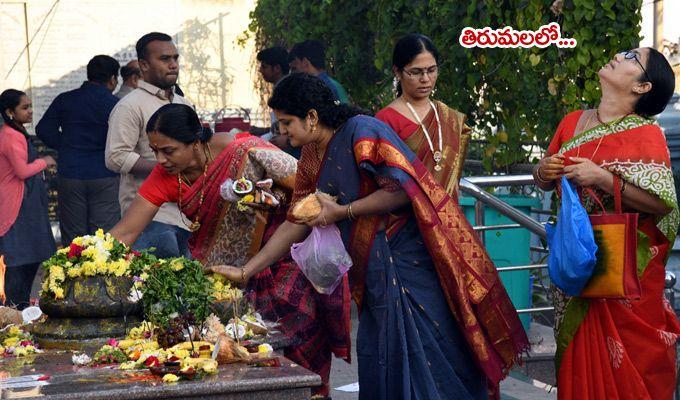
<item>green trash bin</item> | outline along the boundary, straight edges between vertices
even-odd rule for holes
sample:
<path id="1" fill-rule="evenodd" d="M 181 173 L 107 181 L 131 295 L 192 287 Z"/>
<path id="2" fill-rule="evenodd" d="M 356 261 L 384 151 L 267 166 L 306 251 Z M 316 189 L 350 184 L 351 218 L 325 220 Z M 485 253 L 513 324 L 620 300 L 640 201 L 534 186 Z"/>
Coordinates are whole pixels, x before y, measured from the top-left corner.
<path id="1" fill-rule="evenodd" d="M 513 228 L 509 229 L 490 230 L 485 232 L 485 246 L 496 267 L 527 265 L 531 263 L 530 254 L 530 247 L 531 233 L 525 228 Z M 522 270 L 522 271 L 500 272 L 501 279 L 514 305 L 518 309 L 531 308 L 531 270 Z M 531 214 L 531 208 L 540 208 L 540 199 L 531 197 L 518 195 L 499 195 L 498 198 L 503 201 L 527 214 Z M 488 226 L 492 225 L 513 224 L 514 222 L 493 208 L 484 206 L 484 225 Z M 459 201 L 465 216 L 471 224 L 475 227 L 475 204 L 477 200 L 468 196 L 461 196 Z M 528 332 L 531 318 L 530 314 L 521 314 L 520 318 L 526 332 Z"/>

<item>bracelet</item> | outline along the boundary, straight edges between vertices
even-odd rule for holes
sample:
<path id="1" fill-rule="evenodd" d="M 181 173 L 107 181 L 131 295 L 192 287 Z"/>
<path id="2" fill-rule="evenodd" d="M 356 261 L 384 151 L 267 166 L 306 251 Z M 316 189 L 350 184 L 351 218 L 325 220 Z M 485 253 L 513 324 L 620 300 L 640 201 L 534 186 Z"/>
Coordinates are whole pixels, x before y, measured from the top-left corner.
<path id="1" fill-rule="evenodd" d="M 627 187 L 627 182 L 625 180 L 621 179 L 622 185 L 621 183 L 620 193 L 623 194 Z"/>
<path id="2" fill-rule="evenodd" d="M 245 268 L 243 267 L 241 267 L 241 283 L 245 283 Z"/>
<path id="3" fill-rule="evenodd" d="M 356 218 L 352 211 L 352 203 L 350 202 L 347 209 L 347 217 L 350 221 L 355 220 L 356 220 Z"/>
<path id="4" fill-rule="evenodd" d="M 535 172 L 534 176 L 539 183 L 550 183 L 550 181 L 543 178 L 540 173 L 540 167 L 538 167 Z"/>

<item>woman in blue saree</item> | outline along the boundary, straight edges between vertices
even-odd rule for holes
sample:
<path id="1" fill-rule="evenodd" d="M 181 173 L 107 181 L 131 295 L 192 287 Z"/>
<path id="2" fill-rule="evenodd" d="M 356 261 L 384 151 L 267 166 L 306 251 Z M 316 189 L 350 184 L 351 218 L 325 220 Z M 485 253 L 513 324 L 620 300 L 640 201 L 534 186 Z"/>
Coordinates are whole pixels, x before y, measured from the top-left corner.
<path id="1" fill-rule="evenodd" d="M 306 74 L 293 74 L 278 83 L 269 102 L 293 146 L 302 146 L 292 203 L 319 190 L 337 197 L 337 203 L 320 196 L 321 214 L 307 225 L 299 224 L 291 214 L 259 253 L 240 268 L 233 266 L 215 266 L 213 270 L 237 282 L 253 276 L 289 251 L 291 244 L 304 240 L 312 226 L 336 223 L 354 264 L 349 274 L 352 295 L 360 310 L 357 347 L 361 399 L 481 399 L 498 396 L 498 383 L 529 344 L 514 309 L 486 252 L 455 203 L 410 150 L 387 125 L 348 106 L 336 104 L 329 89 L 319 79 Z M 337 318 L 345 322 L 345 340 L 337 345 L 349 347 L 349 286 L 346 280 L 331 296 L 343 297 L 347 306 Z"/>

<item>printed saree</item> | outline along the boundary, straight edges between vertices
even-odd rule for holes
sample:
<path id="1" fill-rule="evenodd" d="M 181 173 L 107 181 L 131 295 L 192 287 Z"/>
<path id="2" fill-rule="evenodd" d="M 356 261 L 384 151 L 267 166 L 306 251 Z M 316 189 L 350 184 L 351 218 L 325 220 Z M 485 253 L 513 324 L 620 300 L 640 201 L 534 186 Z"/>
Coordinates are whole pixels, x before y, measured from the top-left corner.
<path id="1" fill-rule="evenodd" d="M 211 165 L 207 175 L 203 205 L 199 208 L 201 188 L 203 184 L 201 179 L 194 183 L 183 196 L 183 211 L 192 222 L 198 214 L 202 225 L 192 236 L 189 243 L 193 256 L 205 265 L 217 265 L 222 264 L 240 266 L 259 251 L 261 247 L 285 218 L 289 198 L 295 182 L 296 160 L 266 141 L 248 134 L 240 134 L 219 156 Z M 249 299 L 267 320 L 278 321 L 280 330 L 290 338 L 292 344 L 284 349 L 285 356 L 302 366 L 320 375 L 325 385 L 316 390 L 316 394 L 328 396 L 328 381 L 331 363 L 331 347 L 329 337 L 333 336 L 334 326 L 324 321 L 333 305 L 314 290 L 297 266 L 288 255 L 249 281 L 247 290 Z M 254 181 L 271 178 L 275 182 L 274 191 L 283 202 L 279 210 L 270 214 L 252 210 L 239 211 L 234 203 L 227 202 L 220 195 L 220 184 L 230 178 L 234 180 L 241 177 Z"/>
<path id="2" fill-rule="evenodd" d="M 586 157 L 628 182 L 661 198 L 673 210 L 663 218 L 641 213 L 638 228 L 638 275 L 643 289 L 640 300 L 612 300 L 569 297 L 555 289 L 558 389 L 558 398 L 563 399 L 672 399 L 676 380 L 676 338 L 680 331 L 680 326 L 673 310 L 663 296 L 665 270 L 664 266 L 676 235 L 680 215 L 678 209 L 668 150 L 663 132 L 653 121 L 630 115 L 614 126 L 608 127 L 601 125 L 573 136 L 582 110 L 567 115 L 560 124 L 548 150 L 549 154 L 560 153 L 568 157 Z M 596 210 L 590 197 L 580 193 L 588 212 Z M 612 196 L 599 192 L 598 196 L 611 208 L 613 203 Z"/>
<path id="3" fill-rule="evenodd" d="M 444 188 L 449 195 L 457 196 L 456 192 L 461 175 L 471 134 L 471 130 L 465 123 L 466 116 L 439 101 L 433 101 L 437 110 L 442 125 L 443 153 L 441 166 L 443 167 L 441 171 L 434 171 L 435 163 L 433 159 L 431 150 L 422 128 L 416 123 L 407 118 L 393 108 L 387 107 L 376 114 L 376 118 L 384 122 L 393 129 L 431 173 L 436 181 Z M 438 131 L 438 127 L 434 112 L 430 111 L 423 120 L 428 132 L 432 136 L 433 144 L 437 146 L 436 136 Z"/>
<path id="4" fill-rule="evenodd" d="M 332 138 L 322 162 L 318 161 L 315 149 L 304 146 L 300 160 L 293 202 L 318 189 L 338 197 L 338 203 L 345 204 L 364 197 L 381 187 L 402 187 L 412 199 L 412 205 L 391 216 L 362 217 L 352 222 L 344 220 L 337 223 L 354 264 L 349 273 L 352 295 L 360 309 L 357 348 L 361 399 L 427 398 L 432 399 L 486 399 L 489 388 L 492 397 L 498 396 L 498 383 L 528 345 L 528 340 L 494 266 L 455 202 L 433 178 L 426 168 L 389 127 L 374 118 L 357 116 L 347 121 Z M 332 296 L 347 298 L 340 287 Z M 387 223 L 387 229 L 379 230 L 381 223 Z M 338 315 L 338 320 L 349 321 Z"/>

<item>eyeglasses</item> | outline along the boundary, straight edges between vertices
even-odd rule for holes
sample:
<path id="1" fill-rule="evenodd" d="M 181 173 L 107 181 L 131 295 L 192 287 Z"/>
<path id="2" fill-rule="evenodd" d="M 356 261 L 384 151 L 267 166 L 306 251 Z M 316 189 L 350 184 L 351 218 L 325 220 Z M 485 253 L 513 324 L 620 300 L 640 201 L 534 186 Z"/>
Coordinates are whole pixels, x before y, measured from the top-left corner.
<path id="1" fill-rule="evenodd" d="M 437 64 L 427 68 L 415 68 L 408 70 L 404 70 L 407 76 L 411 78 L 424 78 L 426 74 L 429 77 L 434 77 L 438 75 L 438 68 Z"/>
<path id="2" fill-rule="evenodd" d="M 637 54 L 635 52 L 631 51 L 626 51 L 619 54 L 623 54 L 624 58 L 628 60 L 633 59 L 635 60 L 642 69 L 648 82 L 652 82 L 646 70 L 640 61 Z"/>

